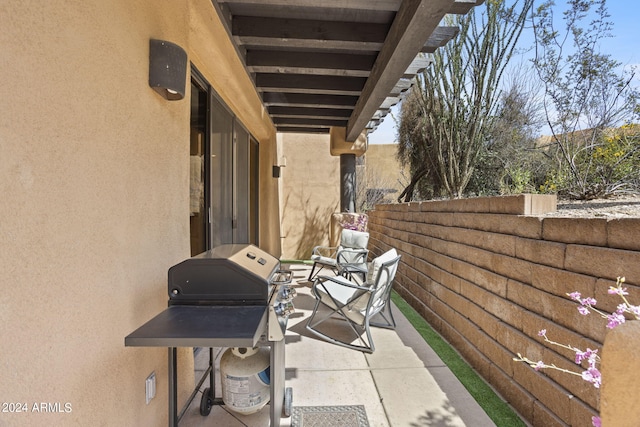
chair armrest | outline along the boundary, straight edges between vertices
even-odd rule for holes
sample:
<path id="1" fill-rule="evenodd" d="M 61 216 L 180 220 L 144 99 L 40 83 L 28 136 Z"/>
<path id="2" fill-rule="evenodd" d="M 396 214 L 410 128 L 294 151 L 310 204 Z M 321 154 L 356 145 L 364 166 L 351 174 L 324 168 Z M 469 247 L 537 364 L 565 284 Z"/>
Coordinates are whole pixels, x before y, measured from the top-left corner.
<path id="1" fill-rule="evenodd" d="M 320 246 L 315 246 L 312 251 L 312 257 L 313 255 L 317 256 L 330 258 L 334 258 L 338 247 Z"/>
<path id="2" fill-rule="evenodd" d="M 361 264 L 365 263 L 369 252 L 367 249 L 344 248 L 336 252 L 336 260 L 338 264 Z M 349 259 L 345 258 L 349 255 Z"/>
<path id="3" fill-rule="evenodd" d="M 370 283 L 366 283 L 369 267 L 368 263 L 364 262 L 357 263 L 343 263 L 337 265 L 338 270 L 338 274 L 353 281 L 356 281 L 361 284 L 370 286 Z"/>
<path id="4" fill-rule="evenodd" d="M 314 282 L 313 287 L 321 286 L 325 281 L 330 281 L 339 285 L 351 288 L 358 289 L 365 291 L 369 291 L 371 290 L 369 286 L 363 286 L 353 282 L 342 276 L 326 276 L 318 276 Z"/>

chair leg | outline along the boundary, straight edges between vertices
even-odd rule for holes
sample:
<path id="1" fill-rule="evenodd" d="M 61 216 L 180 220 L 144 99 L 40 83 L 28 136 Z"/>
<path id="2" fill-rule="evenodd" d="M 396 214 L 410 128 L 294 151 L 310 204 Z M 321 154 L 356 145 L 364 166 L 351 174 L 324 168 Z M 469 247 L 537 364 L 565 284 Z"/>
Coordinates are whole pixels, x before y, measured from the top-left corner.
<path id="1" fill-rule="evenodd" d="M 380 316 L 384 319 L 384 323 L 380 322 L 371 322 L 370 325 L 376 327 L 388 329 L 395 329 L 396 325 L 395 319 L 394 319 L 391 306 L 391 302 L 389 300 L 378 314 Z"/>
<path id="2" fill-rule="evenodd" d="M 327 268 L 331 268 L 332 272 L 335 274 L 339 273 L 337 268 L 327 264 L 317 263 L 319 262 L 314 262 L 314 264 L 307 280 L 311 282 L 313 282 L 323 269 Z M 316 271 L 314 271 L 318 265 L 320 268 Z"/>
<path id="3" fill-rule="evenodd" d="M 306 325 L 306 329 L 325 340 L 332 343 L 343 347 L 368 353 L 373 353 L 374 348 L 373 342 L 368 323 L 364 327 L 364 332 L 366 335 L 367 340 L 364 339 L 356 327 L 357 325 L 349 319 L 341 316 L 340 320 L 346 321 L 354 334 L 363 345 L 358 345 L 347 342 L 331 337 L 320 331 L 316 327 L 330 318 L 341 309 L 340 308 L 335 310 L 328 307 L 326 307 L 332 310 L 329 314 L 317 321 L 315 321 L 317 313 L 321 301 L 317 300 L 313 311 Z"/>
<path id="4" fill-rule="evenodd" d="M 308 281 L 313 281 L 314 277 L 314 272 L 317 265 L 317 262 L 314 262 L 313 266 L 308 278 Z"/>
<path id="5" fill-rule="evenodd" d="M 365 324 L 365 330 L 369 344 L 369 348 L 371 353 L 375 352 L 375 348 L 373 340 L 371 335 L 370 326 L 369 322 L 367 321 Z"/>
<path id="6" fill-rule="evenodd" d="M 321 263 L 315 262 L 314 263 L 314 264 L 308 278 L 308 281 L 313 282 L 323 269 L 327 267 L 327 265 Z M 319 267 L 317 271 L 316 272 L 315 270 L 317 266 L 318 267 Z M 314 270 L 315 271 L 315 275 L 314 272 Z"/>

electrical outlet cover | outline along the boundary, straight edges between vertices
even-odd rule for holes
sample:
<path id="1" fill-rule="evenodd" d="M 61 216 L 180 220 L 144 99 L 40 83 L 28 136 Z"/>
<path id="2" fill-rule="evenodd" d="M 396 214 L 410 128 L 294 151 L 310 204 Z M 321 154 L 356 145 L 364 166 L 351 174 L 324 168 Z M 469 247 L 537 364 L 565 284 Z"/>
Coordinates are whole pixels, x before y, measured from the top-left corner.
<path id="1" fill-rule="evenodd" d="M 155 372 L 153 372 L 147 377 L 145 385 L 146 391 L 146 404 L 150 404 L 148 403 L 155 397 L 156 393 L 156 377 Z"/>

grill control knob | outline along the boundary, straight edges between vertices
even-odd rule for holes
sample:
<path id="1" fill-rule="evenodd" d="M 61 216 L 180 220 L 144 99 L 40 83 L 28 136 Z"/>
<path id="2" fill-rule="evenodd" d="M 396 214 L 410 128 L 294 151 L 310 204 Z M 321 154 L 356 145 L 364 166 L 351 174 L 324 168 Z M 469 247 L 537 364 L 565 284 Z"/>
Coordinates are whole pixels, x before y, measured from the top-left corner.
<path id="1" fill-rule="evenodd" d="M 294 304 L 289 301 L 287 302 L 282 302 L 278 303 L 274 306 L 274 310 L 276 314 L 277 315 L 283 317 L 289 316 L 291 314 L 295 311 Z"/>
<path id="2" fill-rule="evenodd" d="M 281 290 L 281 299 L 284 301 L 290 301 L 295 297 L 297 293 L 295 289 L 291 287 L 287 286 L 283 286 Z"/>

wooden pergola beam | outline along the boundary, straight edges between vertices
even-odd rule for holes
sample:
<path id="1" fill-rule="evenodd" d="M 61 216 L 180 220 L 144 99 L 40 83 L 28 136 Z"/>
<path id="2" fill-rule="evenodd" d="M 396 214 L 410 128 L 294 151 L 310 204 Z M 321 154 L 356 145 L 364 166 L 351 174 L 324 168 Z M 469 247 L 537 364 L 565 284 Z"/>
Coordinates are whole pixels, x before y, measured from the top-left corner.
<path id="1" fill-rule="evenodd" d="M 278 39 L 284 41 L 293 39 L 304 40 L 329 41 L 345 41 L 369 43 L 383 43 L 390 27 L 386 24 L 330 21 L 246 16 L 234 16 L 232 23 L 232 34 L 242 40 L 247 38 L 271 40 Z"/>
<path id="2" fill-rule="evenodd" d="M 318 117 L 338 119 L 348 119 L 351 114 L 351 110 L 347 109 L 327 108 L 316 108 L 296 106 L 270 106 L 268 108 L 269 114 L 273 117 L 300 117 L 311 118 Z"/>
<path id="3" fill-rule="evenodd" d="M 270 92 L 266 91 L 262 93 L 263 103 L 268 106 L 286 106 L 291 105 L 309 107 L 320 107 L 353 109 L 359 97 L 351 95 L 314 94 L 295 93 L 287 92 Z"/>
<path id="4" fill-rule="evenodd" d="M 438 26 L 443 17 L 452 7 L 454 0 L 404 0 L 393 22 L 386 40 L 380 52 L 348 124 L 346 136 L 347 141 L 355 141 L 372 117 L 407 69 L 432 33 Z"/>
<path id="5" fill-rule="evenodd" d="M 348 95 L 359 95 L 367 79 L 360 77 L 321 76 L 315 75 L 268 73 L 270 74 L 257 74 L 255 80 L 256 85 L 259 90 L 273 92 L 281 91 L 295 93 L 318 93 Z"/>
<path id="6" fill-rule="evenodd" d="M 344 0 L 340 2 L 339 7 L 343 9 L 363 10 L 397 11 L 402 1 L 403 0 Z M 231 3 L 240 2 L 246 4 L 263 6 L 261 5 L 288 7 L 292 6 L 292 0 L 241 0 L 237 1 L 231 0 L 218 0 L 218 3 Z M 317 8 L 331 8 L 336 6 L 336 0 L 296 0 L 295 5 L 300 7 Z"/>
<path id="7" fill-rule="evenodd" d="M 259 73 L 282 73 L 327 75 L 361 77 L 368 77 L 376 57 L 376 54 L 347 54 L 341 53 L 307 52 L 275 50 L 267 50 L 249 49 L 246 54 L 246 64 L 250 72 Z"/>

